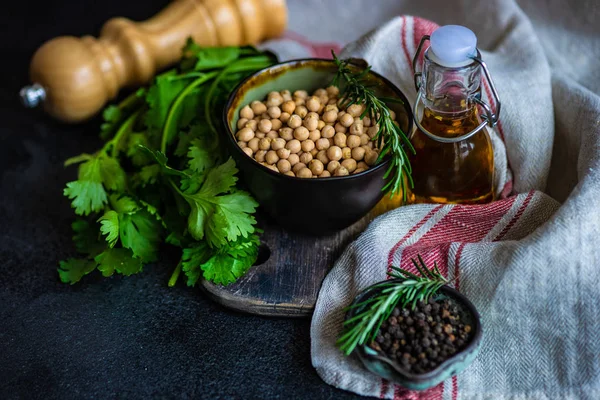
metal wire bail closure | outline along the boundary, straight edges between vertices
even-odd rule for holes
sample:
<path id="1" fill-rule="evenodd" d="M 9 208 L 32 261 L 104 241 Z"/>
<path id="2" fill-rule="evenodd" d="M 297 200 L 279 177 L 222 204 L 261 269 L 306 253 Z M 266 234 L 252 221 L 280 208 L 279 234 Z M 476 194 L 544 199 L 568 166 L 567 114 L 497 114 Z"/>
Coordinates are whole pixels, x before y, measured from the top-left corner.
<path id="1" fill-rule="evenodd" d="M 496 113 L 493 112 L 489 104 L 478 98 L 474 98 L 474 101 L 480 105 L 486 113 L 482 117 L 482 122 L 475 129 L 460 136 L 451 138 L 438 136 L 424 128 L 420 122 L 420 118 L 418 114 L 418 105 L 421 101 L 422 95 L 420 88 L 420 79 L 423 73 L 417 71 L 417 62 L 425 41 L 431 40 L 429 35 L 424 35 L 421 39 L 414 57 L 412 63 L 414 74 L 414 82 L 417 94 L 413 107 L 414 113 L 414 122 L 418 129 L 434 140 L 445 143 L 456 143 L 468 139 L 483 129 L 486 125 L 492 128 L 498 123 L 501 107 L 501 102 L 490 74 L 485 63 L 481 58 L 479 50 L 477 50 L 477 56 L 469 57 L 480 64 L 490 87 L 496 107 Z"/>

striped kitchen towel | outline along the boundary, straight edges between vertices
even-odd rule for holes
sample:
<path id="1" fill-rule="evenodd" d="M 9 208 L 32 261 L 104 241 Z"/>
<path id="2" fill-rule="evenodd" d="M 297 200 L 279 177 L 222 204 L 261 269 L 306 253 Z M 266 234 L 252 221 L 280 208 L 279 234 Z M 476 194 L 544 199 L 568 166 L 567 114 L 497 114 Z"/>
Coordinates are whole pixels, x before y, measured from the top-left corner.
<path id="1" fill-rule="evenodd" d="M 469 26 L 470 19 L 485 11 L 485 24 L 479 20 L 476 32 L 489 51 L 482 51 L 503 100 L 501 124 L 495 133 L 495 146 L 502 152 L 496 156 L 506 164 L 496 164 L 500 176 L 496 186 L 508 197 L 487 205 L 415 205 L 398 208 L 375 219 L 363 234 L 346 249 L 325 280 L 320 291 L 311 325 L 311 355 L 313 365 L 323 380 L 331 385 L 363 395 L 391 399 L 600 399 L 600 96 L 548 62 L 551 57 L 546 55 L 526 15 L 511 0 L 474 3 L 466 1 L 446 9 L 456 23 Z M 410 259 L 421 254 L 427 263 L 436 262 L 459 290 L 472 300 L 481 314 L 484 333 L 481 351 L 473 364 L 459 375 L 423 392 L 409 391 L 368 372 L 355 356 L 345 357 L 334 345 L 342 330 L 344 310 L 362 289 L 385 279 L 391 265 L 410 268 Z M 437 25 L 420 18 L 404 16 L 394 19 L 346 47 L 342 54 L 364 58 L 408 94 L 414 92 L 410 62 L 421 35 L 430 32 Z M 587 48 L 577 67 L 600 70 L 600 48 Z M 551 31 L 549 35 L 568 35 L 562 31 Z M 552 193 L 560 202 L 543 192 Z"/>

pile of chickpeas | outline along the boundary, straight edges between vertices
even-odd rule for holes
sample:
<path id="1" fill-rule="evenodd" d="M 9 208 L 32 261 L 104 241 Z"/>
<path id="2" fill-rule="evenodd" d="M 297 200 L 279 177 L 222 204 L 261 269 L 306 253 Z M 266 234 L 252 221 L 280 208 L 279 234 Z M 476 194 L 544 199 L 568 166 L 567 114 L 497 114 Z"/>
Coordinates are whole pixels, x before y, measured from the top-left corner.
<path id="1" fill-rule="evenodd" d="M 301 178 L 323 178 L 333 176 L 345 176 L 362 172 L 375 165 L 379 155 L 379 151 L 372 140 L 378 132 L 378 126 L 367 116 L 361 119 L 360 116 L 364 110 L 364 105 L 351 105 L 344 110 L 339 109 L 339 91 L 337 87 L 331 86 L 326 89 L 321 88 L 314 91 L 311 97 L 306 90 L 299 90 L 292 93 L 288 90 L 270 92 L 264 102 L 254 101 L 240 109 L 236 137 L 239 145 L 245 153 L 261 164 L 277 172 Z M 396 119 L 392 111 L 392 119 Z"/>

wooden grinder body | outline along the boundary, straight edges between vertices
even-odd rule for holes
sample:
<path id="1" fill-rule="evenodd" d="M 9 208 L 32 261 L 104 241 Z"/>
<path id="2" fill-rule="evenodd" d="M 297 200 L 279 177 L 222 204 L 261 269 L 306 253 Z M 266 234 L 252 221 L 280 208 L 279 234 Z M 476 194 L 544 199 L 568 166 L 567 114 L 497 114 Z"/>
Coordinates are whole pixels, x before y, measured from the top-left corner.
<path id="1" fill-rule="evenodd" d="M 284 0 L 176 0 L 148 21 L 136 23 L 125 18 L 113 18 L 104 24 L 99 38 L 88 36 L 80 38 L 66 36 L 53 39 L 41 46 L 34 55 L 30 67 L 30 79 L 44 88 L 45 94 L 44 107 L 49 114 L 65 122 L 79 122 L 96 114 L 109 100 L 114 98 L 122 87 L 146 84 L 159 71 L 179 60 L 182 48 L 189 36 L 200 45 L 209 47 L 254 44 L 260 41 L 280 35 L 286 27 L 287 13 Z"/>

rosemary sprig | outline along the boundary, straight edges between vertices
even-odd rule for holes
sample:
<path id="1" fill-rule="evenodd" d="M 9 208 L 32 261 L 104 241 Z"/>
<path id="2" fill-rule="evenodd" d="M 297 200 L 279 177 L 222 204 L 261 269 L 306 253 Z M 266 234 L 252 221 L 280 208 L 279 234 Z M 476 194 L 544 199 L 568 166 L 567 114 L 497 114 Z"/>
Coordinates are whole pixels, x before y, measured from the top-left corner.
<path id="1" fill-rule="evenodd" d="M 414 155 L 415 151 L 406 134 L 398 125 L 393 122 L 389 109 L 385 102 L 403 103 L 401 99 L 385 97 L 377 97 L 366 77 L 372 68 L 368 66 L 361 71 L 353 72 L 349 65 L 351 60 L 340 60 L 332 50 L 332 55 L 338 70 L 331 84 L 339 88 L 343 79 L 344 84 L 341 90 L 341 104 L 345 107 L 355 104 L 365 104 L 365 109 L 360 118 L 368 116 L 379 125 L 379 132 L 371 139 L 377 142 L 377 147 L 381 149 L 377 164 L 389 154 L 392 159 L 383 179 L 391 178 L 382 190 L 394 196 L 402 191 L 402 200 L 406 203 L 407 193 L 407 183 L 413 188 L 413 181 L 411 176 L 412 170 L 405 148 L 405 145 Z"/>
<path id="2" fill-rule="evenodd" d="M 362 302 L 350 306 L 345 310 L 360 309 L 359 313 L 344 322 L 344 330 L 337 342 L 338 348 L 348 356 L 358 346 L 375 340 L 382 323 L 389 318 L 395 307 L 399 304 L 403 307 L 410 305 L 414 308 L 418 301 L 427 302 L 444 285 L 449 282 L 440 272 L 435 262 L 432 270 L 427 267 L 419 254 L 418 261 L 411 259 L 421 277 L 406 270 L 392 266 L 393 272 L 389 273 L 391 277 L 401 279 L 398 283 L 388 281 L 375 285 L 372 289 L 381 289 L 381 293 Z"/>

